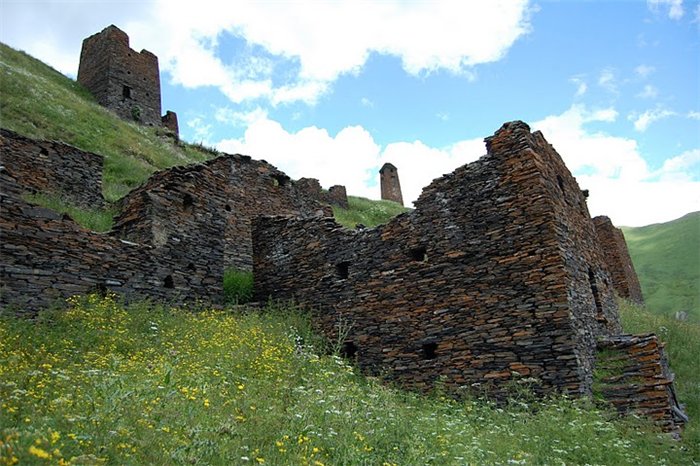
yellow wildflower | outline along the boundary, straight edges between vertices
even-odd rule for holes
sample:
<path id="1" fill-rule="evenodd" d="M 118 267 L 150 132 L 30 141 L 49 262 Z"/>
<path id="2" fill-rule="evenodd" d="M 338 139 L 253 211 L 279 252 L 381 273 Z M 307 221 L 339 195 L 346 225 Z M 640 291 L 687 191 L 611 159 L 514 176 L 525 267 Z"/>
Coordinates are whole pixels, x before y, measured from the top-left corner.
<path id="1" fill-rule="evenodd" d="M 52 455 L 48 452 L 44 450 L 33 445 L 31 447 L 30 445 L 29 450 L 28 450 L 30 454 L 42 459 L 50 459 Z"/>

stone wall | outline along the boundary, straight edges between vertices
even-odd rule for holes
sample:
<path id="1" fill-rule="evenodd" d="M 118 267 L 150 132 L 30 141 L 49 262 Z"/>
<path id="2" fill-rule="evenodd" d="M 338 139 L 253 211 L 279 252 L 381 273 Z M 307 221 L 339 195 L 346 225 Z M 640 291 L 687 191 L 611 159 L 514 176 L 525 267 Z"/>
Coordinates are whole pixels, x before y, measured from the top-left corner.
<path id="1" fill-rule="evenodd" d="M 480 384 L 500 396 L 505 383 L 521 377 L 535 377 L 538 392 L 560 390 L 570 393 L 590 393 L 597 337 L 619 331 L 616 302 L 581 190 L 557 154 L 539 133 L 531 133 L 523 122 L 506 123 L 493 137 L 487 139 L 487 155 L 431 183 L 415 204 L 416 208 L 375 229 L 346 230 L 330 219 L 259 218 L 254 225 L 253 240 L 256 299 L 293 299 L 315 312 L 317 326 L 331 338 L 343 337 L 345 353 L 353 357 L 363 369 L 412 388 L 427 389 L 440 379 L 453 393 Z"/>
<path id="2" fill-rule="evenodd" d="M 196 261 L 183 260 L 183 247 L 191 247 L 181 238 L 171 238 L 159 248 L 125 242 L 107 235 L 88 231 L 80 227 L 67 216 L 26 202 L 19 195 L 23 189 L 9 170 L 2 168 L 0 172 L 0 258 L 0 307 L 13 310 L 19 314 L 30 314 L 75 294 L 112 290 L 129 299 L 149 298 L 176 303 L 205 302 L 220 303 L 222 299 L 223 257 L 219 245 L 202 245 L 196 252 L 199 257 Z M 216 228 L 221 226 L 221 221 L 202 225 L 209 237 L 214 236 Z"/>
<path id="3" fill-rule="evenodd" d="M 93 94 L 101 105 L 110 109 L 122 118 L 130 121 L 134 121 L 153 126 L 161 126 L 161 100 L 158 58 L 152 53 L 146 50 L 138 52 L 130 48 L 128 35 L 115 26 L 111 25 L 102 31 L 87 38 L 83 41 L 77 80 Z"/>
<path id="4" fill-rule="evenodd" d="M 614 226 L 609 218 L 605 216 L 598 216 L 593 219 L 599 242 L 605 254 L 605 258 L 609 272 L 612 278 L 613 286 L 618 295 L 633 302 L 640 304 L 644 304 L 643 296 L 640 284 L 629 253 L 623 232 Z"/>
<path id="5" fill-rule="evenodd" d="M 385 163 L 380 170 L 380 179 L 381 199 L 393 201 L 398 203 L 403 206 L 403 201 L 401 188 L 397 169 L 392 163 Z"/>
<path id="6" fill-rule="evenodd" d="M 240 155 L 225 155 L 204 163 L 169 169 L 156 173 L 143 185 L 130 193 L 120 201 L 121 213 L 116 219 L 113 235 L 134 242 L 150 245 L 157 249 L 174 239 L 182 242 L 181 256 L 192 262 L 201 256 L 199 251 L 185 246 L 186 242 L 195 239 L 209 245 L 217 244 L 223 252 L 223 266 L 251 270 L 252 262 L 251 221 L 256 215 L 274 215 L 279 214 L 308 216 L 332 214 L 330 208 L 321 204 L 296 186 L 285 174 L 266 162 L 253 160 L 249 157 Z M 223 223 L 220 234 L 217 228 L 214 237 L 202 231 L 201 225 L 220 217 Z"/>
<path id="7" fill-rule="evenodd" d="M 5 129 L 0 129 L 0 163 L 10 171 L 27 193 L 49 193 L 60 197 L 74 204 L 89 208 L 101 208 L 104 204 L 102 193 L 102 180 L 103 158 L 99 155 L 83 151 L 69 145 L 55 141 L 42 141 L 30 139 Z"/>
<path id="8" fill-rule="evenodd" d="M 168 129 L 178 137 L 179 137 L 179 127 L 177 115 L 175 112 L 168 110 L 165 115 L 162 116 L 161 120 L 164 127 Z"/>
<path id="9" fill-rule="evenodd" d="M 598 344 L 599 349 L 596 365 L 596 391 L 615 407 L 618 412 L 625 414 L 632 413 L 649 418 L 664 431 L 678 434 L 682 425 L 689 421 L 676 397 L 673 385 L 674 377 L 669 368 L 663 345 L 654 334 L 646 335 L 618 335 L 601 339 Z"/>
<path id="10" fill-rule="evenodd" d="M 345 186 L 339 185 L 335 185 L 331 187 L 326 191 L 323 190 L 318 180 L 313 178 L 302 178 L 294 182 L 295 187 L 304 193 L 304 195 L 323 203 L 339 206 L 340 207 L 346 209 L 348 208 L 348 200 Z"/>

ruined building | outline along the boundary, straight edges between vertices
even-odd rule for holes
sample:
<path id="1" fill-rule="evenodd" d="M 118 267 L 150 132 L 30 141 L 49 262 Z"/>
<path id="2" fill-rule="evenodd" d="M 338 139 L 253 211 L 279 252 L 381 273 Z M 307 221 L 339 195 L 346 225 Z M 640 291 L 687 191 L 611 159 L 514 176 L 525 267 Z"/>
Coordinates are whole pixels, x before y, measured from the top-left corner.
<path id="1" fill-rule="evenodd" d="M 531 133 L 526 123 L 509 122 L 486 140 L 487 154 L 426 186 L 412 210 L 375 229 L 347 230 L 329 217 L 328 198 L 341 199 L 344 189 L 321 190 L 316 179 L 294 181 L 268 163 L 239 155 L 224 155 L 204 163 L 160 171 L 120 201 L 115 228 L 106 234 L 84 230 L 68 217 L 30 203 L 23 197 L 26 192 L 48 191 L 71 197 L 78 203 L 100 202 L 102 157 L 56 142 L 30 140 L 10 131 L 0 131 L 0 306 L 29 314 L 72 295 L 111 290 L 130 300 L 150 298 L 176 304 L 202 302 L 215 305 L 223 302 L 222 277 L 226 266 L 253 270 L 257 299 L 292 299 L 311 312 L 317 328 L 331 338 L 342 338 L 344 355 L 353 358 L 362 369 L 409 388 L 428 391 L 438 380 L 453 395 L 478 388 L 502 398 L 510 383 L 525 379 L 540 393 L 560 391 L 576 395 L 589 395 L 595 386 L 621 412 L 634 412 L 648 416 L 667 431 L 676 431 L 685 418 L 676 401 L 663 347 L 654 335 L 622 335 L 614 292 L 615 284 L 606 257 L 613 246 L 603 244 L 587 210 L 584 195 L 558 155 L 539 132 Z M 608 375 L 594 378 L 596 364 Z"/>
<path id="2" fill-rule="evenodd" d="M 346 230 L 329 218 L 257 217 L 253 232 L 255 291 L 257 299 L 293 300 L 309 309 L 318 328 L 332 339 L 343 338 L 343 352 L 354 359 L 362 369 L 406 387 L 427 391 L 437 381 L 454 394 L 478 386 L 498 397 L 505 395 L 507 384 L 525 377 L 537 380 L 537 392 L 563 391 L 574 395 L 591 393 L 598 342 L 610 338 L 622 346 L 633 344 L 613 339 L 622 332 L 611 279 L 581 190 L 559 156 L 539 132 L 531 133 L 526 123 L 512 121 L 486 139 L 487 155 L 438 179 L 425 189 L 412 210 L 375 229 Z M 674 411 L 675 399 L 666 387 L 669 381 L 660 362 L 646 381 L 655 389 L 644 392 L 658 401 L 659 423 L 673 430 L 679 421 Z M 630 358 L 631 368 L 639 361 Z"/>
<path id="3" fill-rule="evenodd" d="M 152 53 L 146 50 L 138 52 L 130 48 L 127 34 L 115 26 L 111 25 L 101 31 L 83 40 L 77 80 L 95 96 L 99 104 L 113 111 L 123 119 L 151 126 L 165 126 L 178 135 L 177 115 L 169 110 L 165 116 L 161 116 L 161 96 L 158 58 Z"/>
<path id="4" fill-rule="evenodd" d="M 381 199 L 393 201 L 398 203 L 403 206 L 403 201 L 400 183 L 399 180 L 397 168 L 391 163 L 385 163 L 380 170 Z"/>
<path id="5" fill-rule="evenodd" d="M 598 216 L 593 219 L 599 242 L 605 253 L 605 258 L 612 280 L 613 286 L 618 295 L 638 304 L 644 304 L 644 301 L 640 284 L 629 253 L 623 232 L 614 226 L 609 218 L 605 216 Z"/>

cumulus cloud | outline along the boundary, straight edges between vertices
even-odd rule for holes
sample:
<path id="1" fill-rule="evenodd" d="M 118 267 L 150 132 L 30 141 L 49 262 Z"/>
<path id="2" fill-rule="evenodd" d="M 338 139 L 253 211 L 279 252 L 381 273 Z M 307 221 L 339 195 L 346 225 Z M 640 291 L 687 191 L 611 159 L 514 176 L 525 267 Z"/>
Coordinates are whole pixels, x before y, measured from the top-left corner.
<path id="1" fill-rule="evenodd" d="M 684 13 L 683 4 L 682 0 L 647 0 L 647 5 L 650 10 L 656 14 L 661 12 L 662 10 L 667 11 L 667 14 L 670 19 L 679 20 L 683 17 Z"/>
<path id="2" fill-rule="evenodd" d="M 652 74 L 655 70 L 655 67 L 643 64 L 638 66 L 634 70 L 636 75 L 642 78 L 645 78 Z"/>
<path id="3" fill-rule="evenodd" d="M 640 114 L 633 114 L 629 115 L 628 119 L 633 122 L 635 130 L 641 132 L 646 131 L 651 124 L 655 122 L 675 115 L 675 112 L 661 108 L 647 110 Z"/>
<path id="4" fill-rule="evenodd" d="M 559 115 L 553 115 L 534 123 L 532 128 L 541 130 L 549 142 L 554 146 L 577 179 L 581 188 L 591 190 L 588 205 L 592 215 L 608 215 L 616 225 L 639 226 L 672 220 L 692 211 L 700 210 L 700 181 L 691 173 L 696 173 L 700 150 L 695 149 L 671 158 L 658 171 L 651 171 L 643 158 L 636 140 L 629 138 L 614 136 L 601 131 L 591 131 L 586 128 L 587 123 L 609 120 L 609 111 L 592 111 L 581 105 L 575 105 Z"/>
<path id="5" fill-rule="evenodd" d="M 530 30 L 528 0 L 495 0 L 487 2 L 468 2 L 449 0 L 434 2 L 356 2 L 351 0 L 320 2 L 221 2 L 210 0 L 195 2 L 155 0 L 150 2 L 104 3 L 98 8 L 86 8 L 82 2 L 12 3 L 3 6 L 1 37 L 4 42 L 23 49 L 69 74 L 76 75 L 81 40 L 113 22 L 129 33 L 135 48 L 146 47 L 160 57 L 162 70 L 169 72 L 174 83 L 189 87 L 213 86 L 219 88 L 233 103 L 262 98 L 274 104 L 298 101 L 314 103 L 340 75 L 359 72 L 372 52 L 399 56 L 406 71 L 413 74 L 422 74 L 441 69 L 473 78 L 473 66 L 499 60 L 517 40 Z M 244 41 L 245 47 L 226 56 L 223 44 L 235 38 Z M 40 40 L 35 30 L 43 31 Z"/>

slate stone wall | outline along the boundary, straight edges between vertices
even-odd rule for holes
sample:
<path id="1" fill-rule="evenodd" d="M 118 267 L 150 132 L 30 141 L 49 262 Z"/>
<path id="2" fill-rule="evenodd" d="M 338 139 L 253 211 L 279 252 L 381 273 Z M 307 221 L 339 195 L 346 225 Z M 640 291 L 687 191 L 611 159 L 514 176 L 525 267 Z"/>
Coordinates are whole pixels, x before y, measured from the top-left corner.
<path id="1" fill-rule="evenodd" d="M 318 180 L 313 178 L 302 178 L 294 182 L 295 187 L 304 193 L 304 195 L 323 203 L 334 205 L 347 209 L 348 207 L 348 200 L 345 186 L 339 185 L 335 185 L 331 187 L 326 191 L 323 190 Z"/>
<path id="2" fill-rule="evenodd" d="M 674 377 L 670 370 L 663 345 L 655 334 L 645 335 L 618 335 L 604 338 L 599 341 L 596 368 L 596 390 L 622 414 L 632 413 L 649 418 L 664 431 L 679 434 L 682 426 L 689 420 L 677 399 L 673 385 Z"/>
<path id="3" fill-rule="evenodd" d="M 153 126 L 161 126 L 161 100 L 158 58 L 152 53 L 146 50 L 138 52 L 130 48 L 128 35 L 115 26 L 111 25 L 102 31 L 87 38 L 83 41 L 77 80 L 93 94 L 101 105 L 110 109 L 123 119 Z"/>
<path id="4" fill-rule="evenodd" d="M 99 155 L 83 151 L 69 145 L 55 141 L 42 141 L 27 138 L 9 130 L 0 129 L 0 164 L 6 167 L 13 175 L 26 192 L 35 193 L 49 193 L 60 197 L 74 204 L 89 208 L 101 208 L 104 204 L 102 193 L 102 180 L 103 158 Z"/>
<path id="5" fill-rule="evenodd" d="M 330 219 L 257 218 L 253 232 L 256 299 L 293 299 L 315 312 L 317 326 L 331 338 L 343 337 L 345 353 L 353 357 L 363 369 L 409 387 L 425 390 L 441 379 L 453 393 L 478 385 L 499 396 L 506 382 L 525 377 L 538 378 L 537 391 L 561 390 L 570 393 L 590 393 L 596 337 L 618 330 L 617 307 L 592 224 L 576 182 L 559 157 L 539 133 L 531 133 L 523 122 L 515 122 L 504 125 L 487 143 L 488 155 L 431 183 L 415 204 L 416 208 L 375 229 L 346 230 Z"/>
<path id="6" fill-rule="evenodd" d="M 75 294 L 112 290 L 129 299 L 151 298 L 174 303 L 188 303 L 200 301 L 221 303 L 223 295 L 222 286 L 223 262 L 222 252 L 217 244 L 206 249 L 201 241 L 196 252 L 200 259 L 192 261 L 183 257 L 184 249 L 194 246 L 179 238 L 170 238 L 159 248 L 125 242 L 107 235 L 88 231 L 80 227 L 67 216 L 26 202 L 19 195 L 23 189 L 8 170 L 2 169 L 0 173 L 0 258 L 0 307 L 13 310 L 19 314 L 31 314 Z M 221 222 L 212 222 L 205 227 L 210 238 Z"/>
<path id="7" fill-rule="evenodd" d="M 618 295 L 638 304 L 644 304 L 643 296 L 640 284 L 629 253 L 623 232 L 614 226 L 609 218 L 605 216 L 598 216 L 593 219 L 599 242 L 605 254 L 605 258 L 609 272 L 612 278 L 613 285 Z"/>
<path id="8" fill-rule="evenodd" d="M 142 186 L 134 190 L 120 201 L 121 213 L 116 217 L 113 236 L 158 248 L 175 238 L 179 241 L 196 241 L 222 248 L 224 268 L 233 267 L 243 270 L 252 270 L 251 219 L 256 216 L 282 214 L 308 216 L 332 214 L 330 207 L 320 204 L 315 198 L 296 188 L 295 184 L 285 174 L 266 162 L 253 160 L 249 157 L 240 155 L 225 155 L 201 164 L 173 168 L 156 173 Z M 183 242 L 181 255 L 194 261 L 202 255 L 198 250 L 186 246 Z M 212 232 L 213 236 L 203 230 L 202 225 L 219 219 L 223 224 Z"/>

